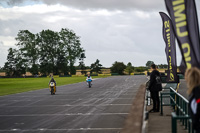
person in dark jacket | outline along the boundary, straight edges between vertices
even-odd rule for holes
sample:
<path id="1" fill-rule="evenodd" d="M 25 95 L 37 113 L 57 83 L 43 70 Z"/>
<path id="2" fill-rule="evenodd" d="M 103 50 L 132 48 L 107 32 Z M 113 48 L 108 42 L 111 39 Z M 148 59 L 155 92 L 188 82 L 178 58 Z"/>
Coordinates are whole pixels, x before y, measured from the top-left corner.
<path id="1" fill-rule="evenodd" d="M 153 64 L 151 66 L 152 71 L 150 75 L 150 79 L 149 86 L 148 88 L 151 94 L 151 97 L 153 101 L 153 108 L 148 112 L 159 112 L 160 106 L 159 93 L 159 89 L 158 91 L 157 85 L 156 76 L 160 76 L 160 74 L 158 70 L 157 71 L 156 66 L 157 65 Z"/>
<path id="2" fill-rule="evenodd" d="M 185 77 L 185 81 L 186 79 L 188 89 L 187 92 L 189 96 L 189 109 L 192 120 L 192 124 L 193 128 L 196 132 L 196 133 L 200 133 L 200 70 L 198 68 L 194 67 L 191 68 L 186 70 Z"/>

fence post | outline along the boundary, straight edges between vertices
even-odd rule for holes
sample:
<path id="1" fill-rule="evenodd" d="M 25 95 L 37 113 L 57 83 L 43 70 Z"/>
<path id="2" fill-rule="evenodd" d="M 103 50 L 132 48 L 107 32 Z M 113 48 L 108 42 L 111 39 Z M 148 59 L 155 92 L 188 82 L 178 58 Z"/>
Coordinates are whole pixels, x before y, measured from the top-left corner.
<path id="1" fill-rule="evenodd" d="M 176 105 L 176 114 L 179 115 L 179 108 L 177 106 L 181 105 L 180 104 L 180 101 L 178 100 L 180 100 L 178 95 L 176 95 L 176 104 L 175 102 Z"/>
<path id="2" fill-rule="evenodd" d="M 171 121 L 172 119 L 171 125 L 172 123 L 171 127 L 172 125 L 172 133 L 176 133 L 177 131 L 177 126 L 176 117 L 175 119 L 176 115 L 173 111 L 172 113 L 172 116 Z"/>
<path id="3" fill-rule="evenodd" d="M 170 101 L 174 111 L 176 106 L 176 105 L 172 105 L 172 103 L 177 104 L 174 102 L 175 101 L 175 93 L 172 91 L 172 89 L 170 88 L 170 92 L 171 93 L 170 96 L 173 98 L 173 100 L 170 98 Z M 172 93 L 173 92 L 173 93 Z M 173 101 L 174 100 L 174 101 Z"/>
<path id="4" fill-rule="evenodd" d="M 173 102 L 171 98 L 172 97 L 174 96 L 171 94 L 172 91 L 170 87 L 170 104 L 174 103 Z"/>
<path id="5" fill-rule="evenodd" d="M 171 103 L 174 101 L 174 104 L 172 104 L 175 111 L 175 112 L 172 113 L 171 118 L 171 125 L 172 123 L 171 127 L 172 133 L 176 133 L 177 131 L 177 120 L 181 120 L 179 121 L 181 122 L 184 127 L 185 125 L 185 129 L 189 129 L 188 130 L 189 133 L 194 133 L 194 132 L 191 125 L 192 122 L 189 114 L 188 113 L 188 100 L 174 90 L 170 86 L 170 92 L 172 92 L 175 94 L 170 93 Z"/>
<path id="6" fill-rule="evenodd" d="M 191 128 L 190 119 L 188 122 L 188 130 L 189 132 L 187 133 L 191 133 Z"/>
<path id="7" fill-rule="evenodd" d="M 161 92 L 161 105 L 160 103 L 161 107 L 161 115 L 163 115 L 163 103 L 162 98 L 163 94 Z"/>
<path id="8" fill-rule="evenodd" d="M 185 114 L 188 114 L 188 110 L 186 109 L 188 109 L 186 101 L 185 103 L 184 101 L 185 105 Z M 188 128 L 189 120 L 187 118 L 185 128 L 186 130 Z"/>

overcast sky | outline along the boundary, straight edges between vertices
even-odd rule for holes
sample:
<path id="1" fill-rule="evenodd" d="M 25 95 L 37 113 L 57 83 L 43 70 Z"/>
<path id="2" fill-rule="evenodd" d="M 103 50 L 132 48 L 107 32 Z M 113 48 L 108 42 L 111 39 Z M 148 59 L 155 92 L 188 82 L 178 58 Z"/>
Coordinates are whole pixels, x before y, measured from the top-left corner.
<path id="1" fill-rule="evenodd" d="M 133 66 L 144 66 L 148 60 L 154 61 L 157 64 L 167 64 L 165 52 L 165 44 L 162 35 L 162 22 L 158 12 L 162 11 L 167 13 L 165 6 L 164 0 L 0 0 L 0 66 L 4 66 L 8 54 L 7 50 L 11 47 L 15 47 L 16 42 L 15 39 L 19 30 L 28 30 L 33 33 L 38 33 L 43 30 L 49 29 L 55 31 L 59 31 L 63 28 L 68 28 L 73 30 L 80 38 L 82 47 L 86 50 L 86 55 L 85 64 L 88 66 L 99 58 L 101 64 L 105 67 L 109 67 L 116 61 L 127 63 L 131 62 Z M 181 58 L 179 51 L 179 48 L 177 47 L 178 66 Z M 200 10 L 200 2 L 196 1 L 199 18 Z"/>

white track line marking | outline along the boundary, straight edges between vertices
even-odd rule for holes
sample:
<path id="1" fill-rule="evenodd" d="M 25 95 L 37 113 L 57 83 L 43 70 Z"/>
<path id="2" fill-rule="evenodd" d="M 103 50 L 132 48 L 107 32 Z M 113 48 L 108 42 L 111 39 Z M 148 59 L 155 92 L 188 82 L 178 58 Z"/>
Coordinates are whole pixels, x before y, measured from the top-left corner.
<path id="1" fill-rule="evenodd" d="M 115 100 L 133 100 L 133 98 L 93 98 L 95 100 L 104 100 L 108 99 Z M 87 99 L 87 98 L 84 99 L 57 99 L 56 100 L 56 101 L 60 100 L 60 101 L 64 100 L 62 101 L 71 100 L 85 100 L 83 101 L 87 100 L 92 99 L 90 98 Z M 6 101 L 13 101 L 18 102 L 23 101 L 24 103 L 24 100 L 16 100 L 12 99 L 14 100 L 1 100 L 1 102 Z M 48 99 L 48 102 L 50 100 L 54 101 L 55 99 Z M 34 100 L 26 100 L 26 102 L 29 101 L 36 101 Z M 39 101 L 43 101 L 45 100 L 41 100 Z"/>
<path id="2" fill-rule="evenodd" d="M 25 132 L 30 131 L 90 131 L 94 130 L 94 131 L 109 130 L 121 130 L 124 128 L 84 128 L 70 129 L 52 129 L 40 128 L 38 129 L 23 129 L 25 130 L 21 129 L 16 129 L 4 130 L 0 130 L 1 131 L 5 131 L 3 132 L 10 131 L 21 131 Z"/>
<path id="3" fill-rule="evenodd" d="M 31 105 L 25 106 L 27 105 L 23 106 L 5 106 L 8 107 L 42 107 L 40 106 L 45 107 L 85 107 L 86 106 L 87 107 L 92 106 L 96 107 L 107 106 L 130 106 L 133 104 L 105 104 L 99 105 L 85 104 L 86 105 L 83 104 L 81 105 Z"/>
<path id="4" fill-rule="evenodd" d="M 27 116 L 33 117 L 31 116 L 82 116 L 97 115 L 127 115 L 130 113 L 69 113 L 65 114 L 35 114 L 21 115 L 0 115 L 0 117 L 12 117 L 10 116 L 17 117 L 26 117 L 24 116 L 28 117 Z"/>

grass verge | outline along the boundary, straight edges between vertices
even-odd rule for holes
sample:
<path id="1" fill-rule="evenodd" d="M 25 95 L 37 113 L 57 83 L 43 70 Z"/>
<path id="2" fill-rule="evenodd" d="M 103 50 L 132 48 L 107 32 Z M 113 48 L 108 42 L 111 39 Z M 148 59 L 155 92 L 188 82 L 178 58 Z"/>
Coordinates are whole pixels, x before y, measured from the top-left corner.
<path id="1" fill-rule="evenodd" d="M 19 93 L 24 92 L 41 89 L 46 88 L 48 88 L 48 84 L 50 80 L 50 78 L 0 78 L 0 96 L 6 95 Z M 70 84 L 86 81 L 86 77 L 57 77 L 53 78 L 56 80 L 57 86 L 65 85 Z M 96 76 L 92 78 L 104 78 L 109 76 Z"/>

